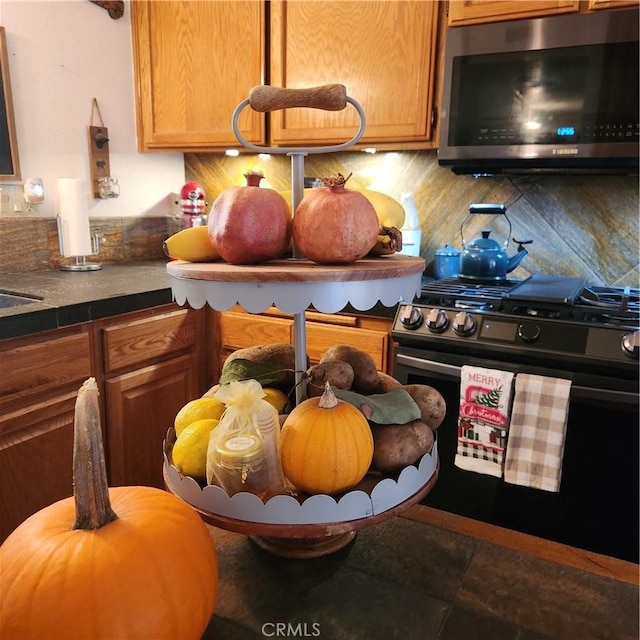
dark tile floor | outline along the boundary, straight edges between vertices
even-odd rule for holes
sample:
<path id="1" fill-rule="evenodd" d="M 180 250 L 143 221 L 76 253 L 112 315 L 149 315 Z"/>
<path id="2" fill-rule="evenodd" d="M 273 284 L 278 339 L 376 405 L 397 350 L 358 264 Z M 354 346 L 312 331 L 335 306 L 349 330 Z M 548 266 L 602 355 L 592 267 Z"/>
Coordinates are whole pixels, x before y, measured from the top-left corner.
<path id="1" fill-rule="evenodd" d="M 322 558 L 299 560 L 282 558 L 264 551 L 247 537 L 211 527 L 218 551 L 220 580 L 217 610 L 204 636 L 205 640 L 251 640 L 263 638 L 318 638 L 322 640 L 466 640 L 633 639 L 639 637 L 639 586 L 553 562 L 530 554 L 402 517 L 397 517 L 359 532 L 350 546 Z"/>

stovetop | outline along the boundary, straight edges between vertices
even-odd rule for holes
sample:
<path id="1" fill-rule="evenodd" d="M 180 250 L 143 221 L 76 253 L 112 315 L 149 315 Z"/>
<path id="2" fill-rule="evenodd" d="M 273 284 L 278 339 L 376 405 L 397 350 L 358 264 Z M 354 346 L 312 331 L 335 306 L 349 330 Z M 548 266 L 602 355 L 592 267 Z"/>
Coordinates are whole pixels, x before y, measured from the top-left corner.
<path id="1" fill-rule="evenodd" d="M 563 320 L 596 325 L 623 327 L 632 329 L 640 327 L 640 288 L 591 285 L 581 278 L 535 275 L 525 280 L 507 280 L 491 283 L 477 283 L 455 278 L 436 280 L 425 278 L 422 285 L 420 303 L 441 307 L 481 312 L 486 311 L 526 317 Z"/>

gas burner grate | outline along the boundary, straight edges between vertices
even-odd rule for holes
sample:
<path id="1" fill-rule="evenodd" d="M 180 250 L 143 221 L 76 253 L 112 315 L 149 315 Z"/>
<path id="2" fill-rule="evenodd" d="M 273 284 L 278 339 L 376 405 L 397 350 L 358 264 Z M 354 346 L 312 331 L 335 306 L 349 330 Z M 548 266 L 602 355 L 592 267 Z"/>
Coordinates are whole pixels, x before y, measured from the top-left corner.
<path id="1" fill-rule="evenodd" d="M 623 324 L 627 322 L 640 324 L 640 289 L 629 287 L 609 287 L 588 285 L 581 293 L 576 302 L 576 312 L 581 312 L 585 315 L 585 319 L 589 319 L 594 322 L 617 324 Z"/>
<path id="2" fill-rule="evenodd" d="M 520 282 L 519 280 L 508 280 L 492 283 L 472 283 L 456 278 L 449 278 L 423 283 L 420 298 L 443 302 L 455 302 L 456 300 L 500 303 L 504 294 Z"/>
<path id="3" fill-rule="evenodd" d="M 424 304 L 481 311 L 485 310 L 513 315 L 572 321 L 594 324 L 622 326 L 634 328 L 640 326 L 640 288 L 589 285 L 577 278 L 558 277 L 537 275 L 524 280 L 507 280 L 490 283 L 477 283 L 454 277 L 438 280 L 423 280 L 420 301 Z"/>
<path id="4" fill-rule="evenodd" d="M 579 303 L 595 307 L 624 312 L 628 311 L 637 314 L 640 310 L 640 289 L 628 287 L 614 287 L 586 286 L 579 297 Z"/>

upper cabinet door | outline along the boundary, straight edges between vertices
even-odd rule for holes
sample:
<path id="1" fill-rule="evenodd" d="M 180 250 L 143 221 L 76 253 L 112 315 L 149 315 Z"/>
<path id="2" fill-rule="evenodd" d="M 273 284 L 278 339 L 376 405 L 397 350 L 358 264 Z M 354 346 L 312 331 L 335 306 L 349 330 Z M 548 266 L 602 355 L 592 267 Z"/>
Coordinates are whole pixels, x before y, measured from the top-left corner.
<path id="1" fill-rule="evenodd" d="M 632 7 L 638 6 L 640 4 L 639 0 L 589 0 L 588 7 L 589 10 L 612 9 Z"/>
<path id="2" fill-rule="evenodd" d="M 264 83 L 265 55 L 265 4 L 262 0 L 201 2 L 185 1 L 136 0 L 130 3 L 136 97 L 138 150 L 170 149 L 198 152 L 238 145 L 231 126 L 233 110 L 248 94 L 250 87 Z M 257 144 L 265 144 L 264 114 L 246 108 L 239 119 L 239 130 L 246 139 Z"/>
<path id="3" fill-rule="evenodd" d="M 433 135 L 431 120 L 434 96 L 439 1 L 408 1 L 388 2 L 271 0 L 271 40 L 270 85 L 289 88 L 306 88 L 336 83 L 346 85 L 347 94 L 362 105 L 366 118 L 366 128 L 361 144 L 429 142 Z M 346 142 L 354 136 L 360 123 L 358 113 L 349 103 L 344 111 L 334 112 L 305 108 L 295 108 L 271 112 L 271 144 L 282 146 L 306 143 L 313 145 Z"/>
<path id="4" fill-rule="evenodd" d="M 493 22 L 521 18 L 526 18 L 574 12 L 579 11 L 579 0 L 450 0 L 449 5 L 448 26 L 455 26 L 487 22 Z"/>

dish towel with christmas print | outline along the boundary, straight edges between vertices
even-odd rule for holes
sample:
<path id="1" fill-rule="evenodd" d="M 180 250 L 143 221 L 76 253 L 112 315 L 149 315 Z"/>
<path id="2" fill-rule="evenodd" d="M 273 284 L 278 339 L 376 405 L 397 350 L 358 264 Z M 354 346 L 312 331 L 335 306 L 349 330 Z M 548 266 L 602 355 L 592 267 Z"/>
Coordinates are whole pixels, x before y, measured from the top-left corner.
<path id="1" fill-rule="evenodd" d="M 457 446 L 455 465 L 460 468 L 501 478 L 503 471 L 504 455 L 509 424 L 509 413 L 514 373 L 465 365 L 461 369 L 461 383 Z"/>
<path id="2" fill-rule="evenodd" d="M 560 486 L 571 381 L 563 379 L 527 374 L 518 374 L 515 383 L 515 390 L 509 438 L 505 459 L 504 480 L 509 483 L 558 493 Z"/>

